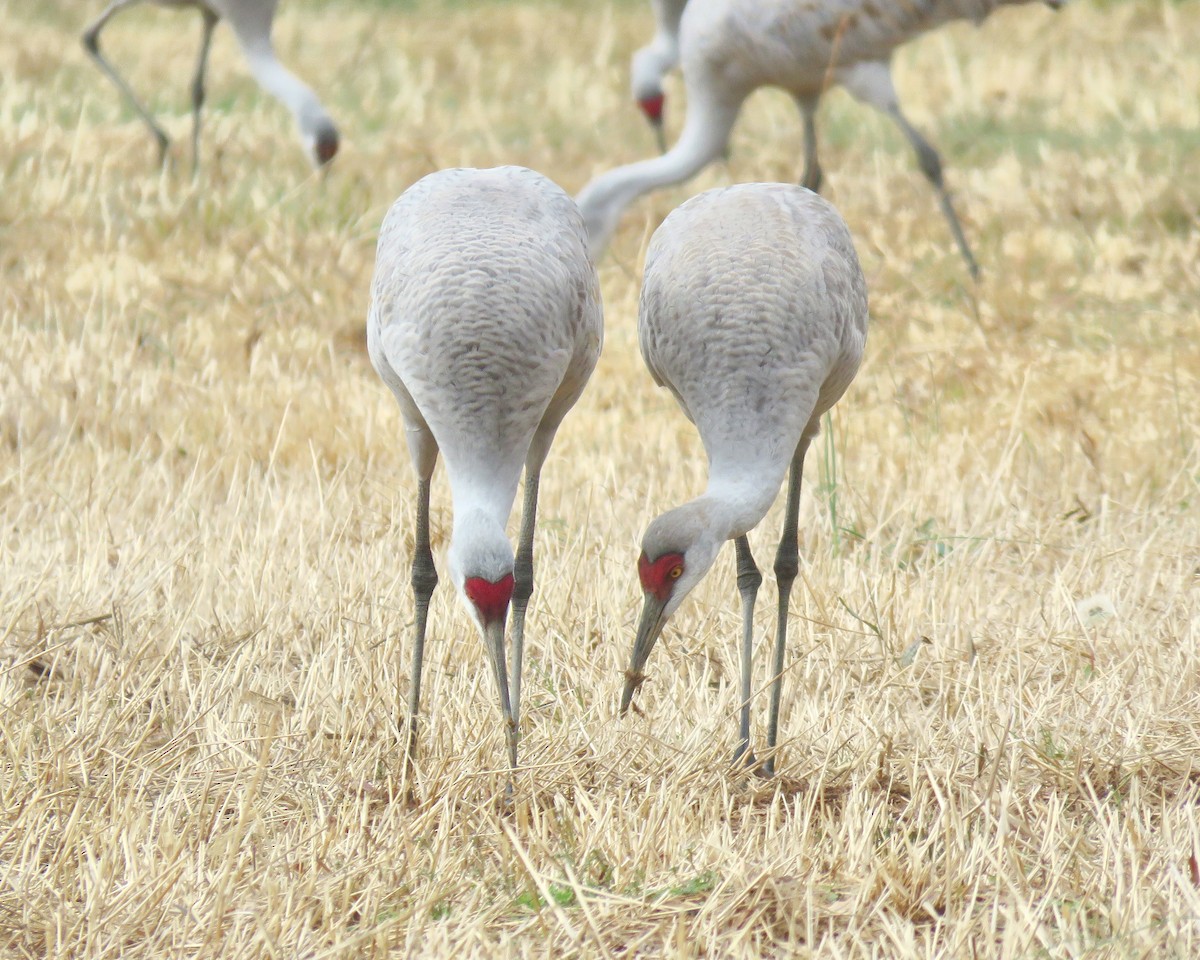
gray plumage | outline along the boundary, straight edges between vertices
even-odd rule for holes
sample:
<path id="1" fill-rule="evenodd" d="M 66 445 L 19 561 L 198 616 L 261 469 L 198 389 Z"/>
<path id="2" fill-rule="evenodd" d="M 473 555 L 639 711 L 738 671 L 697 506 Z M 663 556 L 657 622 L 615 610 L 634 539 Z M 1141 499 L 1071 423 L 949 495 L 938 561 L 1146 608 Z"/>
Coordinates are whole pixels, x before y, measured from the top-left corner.
<path id="1" fill-rule="evenodd" d="M 860 101 L 885 113 L 897 124 L 915 149 L 922 170 L 939 194 L 939 201 L 972 274 L 977 270 L 944 186 L 941 162 L 936 151 L 902 115 L 888 66 L 893 50 L 920 34 L 957 18 L 980 22 L 998 6 L 1032 2 L 1026 0 L 699 0 L 689 0 L 679 26 L 680 55 L 688 101 L 684 128 L 675 146 L 660 157 L 614 169 L 591 180 L 578 197 L 588 227 L 593 253 L 599 253 L 607 244 L 626 205 L 646 192 L 691 178 L 723 152 L 744 99 L 761 86 L 778 86 L 793 94 L 803 117 L 805 140 L 805 167 L 802 184 L 818 190 L 822 177 L 816 151 L 815 114 L 820 97 L 830 85 L 841 85 Z M 1050 6 L 1059 7 L 1067 0 L 1044 0 Z"/>
<path id="2" fill-rule="evenodd" d="M 790 467 L 788 515 L 776 562 L 781 609 L 776 656 L 782 658 L 788 592 L 796 571 L 796 523 L 804 454 L 824 415 L 842 395 L 860 366 L 868 321 L 866 285 L 848 230 L 832 206 L 805 188 L 781 184 L 747 184 L 704 192 L 672 212 L 654 234 L 648 250 L 639 313 L 639 336 L 644 359 L 656 382 L 669 388 L 700 432 L 709 461 L 709 482 L 703 495 L 656 518 L 647 529 L 638 568 L 647 599 L 622 702 L 625 709 L 642 678 L 642 667 L 663 625 L 708 570 L 725 540 L 738 540 L 739 582 L 745 603 L 750 582 L 759 577 L 744 536 L 765 517 Z M 749 698 L 749 637 L 753 590 L 744 611 L 743 696 Z M 744 702 L 740 752 L 748 748 L 748 703 Z M 772 730 L 779 710 L 774 692 Z"/>
<path id="3" fill-rule="evenodd" d="M 83 32 L 82 41 L 87 52 L 127 99 L 148 127 L 158 144 L 160 164 L 165 158 L 169 143 L 168 137 L 130 87 L 100 51 L 99 37 L 106 23 L 121 10 L 145 2 L 173 8 L 193 8 L 200 12 L 202 20 L 201 45 L 191 84 L 193 123 L 192 137 L 193 173 L 198 169 L 201 114 L 206 95 L 205 79 L 212 34 L 219 20 L 226 20 L 230 25 L 259 85 L 286 106 L 293 113 L 300 137 L 313 166 L 322 166 L 332 159 L 339 147 L 339 132 L 313 91 L 277 60 L 270 35 L 278 0 L 111 0 L 104 12 Z"/>
<path id="4" fill-rule="evenodd" d="M 414 586 L 426 605 L 436 580 L 427 541 L 428 487 L 439 451 L 445 456 L 455 516 L 449 556 L 452 581 L 490 647 L 506 720 L 508 695 L 503 655 L 503 618 L 498 629 L 471 595 L 472 580 L 494 586 L 515 573 L 511 753 L 515 765 L 515 728 L 519 715 L 520 664 L 525 604 L 532 588 L 532 540 L 538 478 L 556 430 L 581 393 L 597 362 L 602 342 L 602 315 L 597 277 L 588 253 L 582 220 L 572 199 L 544 176 L 517 166 L 487 170 L 455 169 L 429 175 L 407 190 L 389 210 L 380 232 L 368 323 L 368 348 L 373 365 L 399 402 L 426 515 L 418 508 L 418 549 L 414 564 Z M 523 467 L 527 475 L 520 547 L 515 558 L 504 531 Z M 419 661 L 414 666 L 414 689 L 419 697 Z"/>

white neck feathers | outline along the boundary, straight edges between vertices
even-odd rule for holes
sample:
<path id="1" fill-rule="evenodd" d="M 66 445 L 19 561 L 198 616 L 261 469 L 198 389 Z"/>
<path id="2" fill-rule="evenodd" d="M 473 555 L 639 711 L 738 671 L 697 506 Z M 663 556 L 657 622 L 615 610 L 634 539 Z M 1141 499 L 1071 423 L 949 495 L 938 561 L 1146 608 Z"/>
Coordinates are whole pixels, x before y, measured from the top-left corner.
<path id="1" fill-rule="evenodd" d="M 256 81 L 263 89 L 281 102 L 291 111 L 301 132 L 313 137 L 322 126 L 331 124 L 330 118 L 313 91 L 302 81 L 278 61 L 268 37 L 243 44 L 244 52 Z"/>

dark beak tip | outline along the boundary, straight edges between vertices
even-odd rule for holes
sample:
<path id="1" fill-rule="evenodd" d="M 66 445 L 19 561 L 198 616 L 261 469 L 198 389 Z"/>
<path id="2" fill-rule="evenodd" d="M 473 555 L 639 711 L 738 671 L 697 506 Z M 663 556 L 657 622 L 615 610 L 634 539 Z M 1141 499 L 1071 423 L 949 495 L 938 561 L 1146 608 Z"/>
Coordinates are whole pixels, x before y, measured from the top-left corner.
<path id="1" fill-rule="evenodd" d="M 340 140 L 336 133 L 330 133 L 320 136 L 316 145 L 315 151 L 319 166 L 323 167 L 329 164 L 338 153 L 340 145 Z"/>

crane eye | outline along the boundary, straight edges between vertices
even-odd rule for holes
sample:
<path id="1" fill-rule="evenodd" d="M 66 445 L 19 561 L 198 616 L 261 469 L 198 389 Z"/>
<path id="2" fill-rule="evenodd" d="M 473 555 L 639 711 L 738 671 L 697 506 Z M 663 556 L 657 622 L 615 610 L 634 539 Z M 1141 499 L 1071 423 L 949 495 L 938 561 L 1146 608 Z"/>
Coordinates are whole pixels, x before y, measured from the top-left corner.
<path id="1" fill-rule="evenodd" d="M 668 576 L 673 580 L 679 579 L 683 573 L 683 568 L 682 564 L 678 564 L 670 569 Z"/>

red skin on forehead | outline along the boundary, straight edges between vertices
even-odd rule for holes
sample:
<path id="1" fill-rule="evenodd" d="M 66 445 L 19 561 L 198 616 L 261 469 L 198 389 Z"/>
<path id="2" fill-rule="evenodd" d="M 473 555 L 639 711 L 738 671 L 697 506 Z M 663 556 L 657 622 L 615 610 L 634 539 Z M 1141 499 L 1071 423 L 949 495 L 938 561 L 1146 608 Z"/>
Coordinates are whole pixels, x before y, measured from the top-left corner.
<path id="1" fill-rule="evenodd" d="M 649 120 L 656 122 L 660 121 L 662 117 L 665 97 L 661 94 L 655 96 L 643 98 L 638 101 L 638 104 Z"/>
<path id="2" fill-rule="evenodd" d="M 683 554 L 675 553 L 666 554 L 651 562 L 643 551 L 638 561 L 638 573 L 644 591 L 653 595 L 660 601 L 665 602 L 672 592 L 676 579 L 670 576 L 670 571 L 684 562 Z"/>
<path id="3" fill-rule="evenodd" d="M 485 625 L 505 618 L 514 588 L 514 576 L 510 573 L 494 583 L 478 577 L 465 579 L 464 591 L 468 599 L 473 603 Z"/>

